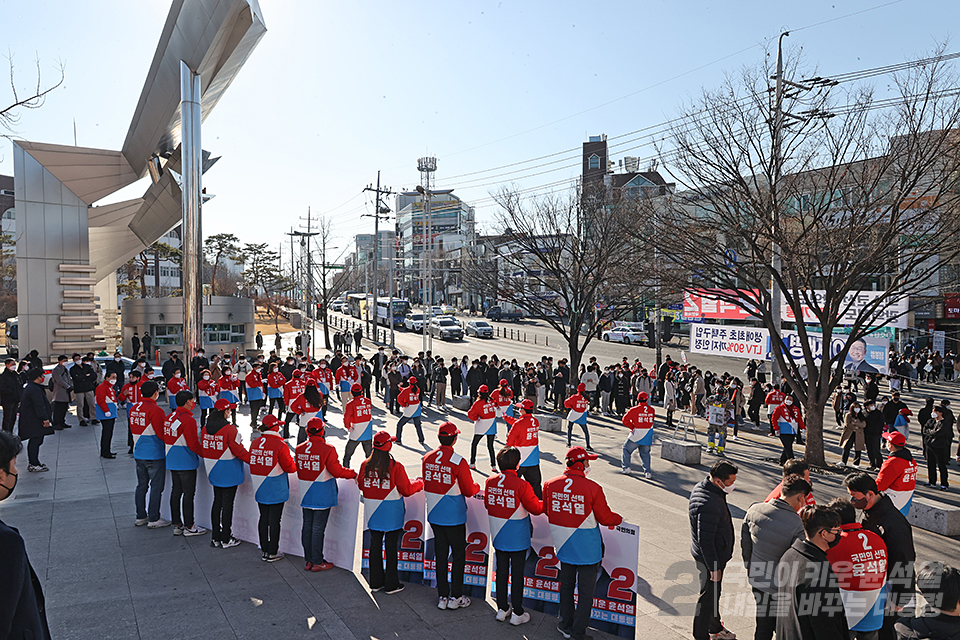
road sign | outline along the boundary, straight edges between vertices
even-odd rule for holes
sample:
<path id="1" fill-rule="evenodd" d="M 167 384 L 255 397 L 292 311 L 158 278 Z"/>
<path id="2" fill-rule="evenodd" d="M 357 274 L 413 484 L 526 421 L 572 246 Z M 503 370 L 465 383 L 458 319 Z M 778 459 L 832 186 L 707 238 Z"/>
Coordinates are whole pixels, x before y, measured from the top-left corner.
<path id="1" fill-rule="evenodd" d="M 725 258 L 725 263 L 727 267 L 732 269 L 736 266 L 737 258 L 736 252 L 732 249 L 728 249 L 724 252 Z"/>

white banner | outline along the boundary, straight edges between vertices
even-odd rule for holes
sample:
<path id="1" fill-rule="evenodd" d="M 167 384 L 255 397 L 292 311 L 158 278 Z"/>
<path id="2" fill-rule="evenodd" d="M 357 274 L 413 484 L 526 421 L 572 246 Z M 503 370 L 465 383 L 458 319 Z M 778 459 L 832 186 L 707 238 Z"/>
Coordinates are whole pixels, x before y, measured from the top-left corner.
<path id="1" fill-rule="evenodd" d="M 889 326 L 903 329 L 907 327 L 907 312 L 909 305 L 909 298 L 905 297 L 893 303 L 883 302 L 877 312 L 867 318 L 863 326 L 878 326 L 886 323 L 890 318 Z M 847 310 L 839 319 L 837 324 L 845 326 L 853 325 L 862 312 L 865 306 L 888 294 L 882 291 L 847 292 L 840 306 L 840 311 Z M 784 322 L 797 322 L 793 312 L 784 295 L 781 299 L 781 317 Z M 820 324 L 819 320 L 811 309 L 807 306 L 802 306 L 802 312 L 804 324 Z M 822 308 L 826 294 L 824 290 L 807 291 L 807 295 L 813 298 L 816 306 Z"/>
<path id="2" fill-rule="evenodd" d="M 750 359 L 770 360 L 770 340 L 768 330 L 760 328 L 713 325 L 709 324 L 690 324 L 690 352 Z"/>

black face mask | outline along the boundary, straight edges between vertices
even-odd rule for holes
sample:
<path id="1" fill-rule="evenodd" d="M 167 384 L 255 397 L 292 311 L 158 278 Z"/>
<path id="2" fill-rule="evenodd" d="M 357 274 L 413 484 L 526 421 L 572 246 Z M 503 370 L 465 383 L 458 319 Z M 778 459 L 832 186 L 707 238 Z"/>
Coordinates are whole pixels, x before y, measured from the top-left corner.
<path id="1" fill-rule="evenodd" d="M 829 548 L 833 548 L 839 544 L 842 538 L 841 534 L 837 534 L 833 540 L 827 543 Z"/>
<path id="2" fill-rule="evenodd" d="M 14 477 L 14 481 L 13 486 L 9 487 L 4 484 L 0 484 L 0 488 L 6 489 L 7 494 L 2 498 L 0 500 L 7 498 L 12 494 L 14 490 L 17 485 L 18 479 L 18 474 L 10 473 L 8 471 L 8 475 Z"/>
<path id="3" fill-rule="evenodd" d="M 868 500 L 864 497 L 859 499 L 854 499 L 851 501 L 853 505 L 856 509 L 862 510 L 866 509 L 868 504 Z"/>

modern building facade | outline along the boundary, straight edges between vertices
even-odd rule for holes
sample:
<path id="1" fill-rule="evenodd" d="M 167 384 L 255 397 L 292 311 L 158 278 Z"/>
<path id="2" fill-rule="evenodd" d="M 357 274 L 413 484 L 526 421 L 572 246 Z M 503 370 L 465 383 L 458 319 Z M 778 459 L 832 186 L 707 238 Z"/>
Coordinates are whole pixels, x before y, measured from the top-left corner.
<path id="1" fill-rule="evenodd" d="M 122 302 L 122 341 L 124 353 L 130 353 L 132 349 L 132 338 L 135 330 L 142 339 L 144 333 L 149 333 L 155 351 L 159 351 L 161 360 L 165 359 L 168 352 L 172 350 L 182 351 L 183 301 L 179 296 L 165 298 L 127 299 Z M 250 299 L 222 296 L 204 297 L 202 344 L 209 355 L 236 350 L 238 354 L 255 349 L 255 302 Z M 151 361 L 157 354 L 147 354 Z"/>

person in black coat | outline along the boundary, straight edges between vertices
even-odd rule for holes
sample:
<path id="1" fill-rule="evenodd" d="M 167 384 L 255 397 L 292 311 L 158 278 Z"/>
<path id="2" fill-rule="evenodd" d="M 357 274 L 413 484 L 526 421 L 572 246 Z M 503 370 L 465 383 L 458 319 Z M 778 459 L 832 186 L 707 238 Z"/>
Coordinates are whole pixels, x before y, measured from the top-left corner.
<path id="1" fill-rule="evenodd" d="M 49 640 L 50 634 L 46 618 L 44 598 L 40 582 L 28 559 L 24 541 L 17 530 L 0 521 L 0 567 L 2 571 L 0 582 L 0 638 L 34 638 L 40 640 Z M 20 441 L 10 433 L 2 432 L 0 436 L 0 501 L 10 498 L 16 486 L 18 477 L 16 458 L 22 448 Z"/>
<path id="2" fill-rule="evenodd" d="M 948 470 L 951 454 L 951 447 L 953 436 L 953 425 L 946 421 L 943 416 L 943 409 L 940 405 L 932 408 L 933 415 L 925 422 L 921 423 L 924 453 L 927 460 L 928 474 L 927 486 L 932 486 L 937 484 L 938 469 L 940 477 L 940 486 L 942 490 L 948 490 Z"/>
<path id="3" fill-rule="evenodd" d="M 712 466 L 708 476 L 696 485 L 690 495 L 688 506 L 692 540 L 691 553 L 696 562 L 700 580 L 700 592 L 693 624 L 693 636 L 695 640 L 709 640 L 710 635 L 720 633 L 724 630 L 719 609 L 722 575 L 727 563 L 732 557 L 734 546 L 734 528 L 726 497 L 734 488 L 738 469 L 733 463 L 721 459 Z"/>
<path id="4" fill-rule="evenodd" d="M 55 434 L 51 423 L 52 417 L 52 407 L 42 383 L 45 376 L 44 369 L 31 369 L 28 375 L 30 382 L 25 386 L 21 399 L 19 411 L 19 433 L 21 440 L 28 440 L 28 471 L 40 472 L 49 470 L 39 459 L 39 450 L 45 436 Z"/>
<path id="5" fill-rule="evenodd" d="M 23 390 L 23 385 L 19 375 L 16 370 L 17 364 L 16 359 L 8 358 L 5 362 L 5 367 L 0 376 L 0 405 L 3 411 L 2 430 L 13 434 L 18 408 Z"/>
<path id="6" fill-rule="evenodd" d="M 883 462 L 883 456 L 881 450 L 880 442 L 884 428 L 884 420 L 882 412 L 877 406 L 876 401 L 869 401 L 865 403 L 865 417 L 866 425 L 864 429 L 864 435 L 867 454 L 870 464 L 870 470 L 879 470 Z"/>
<path id="7" fill-rule="evenodd" d="M 141 341 L 139 336 L 137 332 L 134 332 L 131 342 L 132 347 L 131 356 L 134 360 L 138 357 L 141 351 Z"/>
<path id="8" fill-rule="evenodd" d="M 474 360 L 466 376 L 466 382 L 469 392 L 471 403 L 477 400 L 479 387 L 483 384 L 484 375 L 479 362 Z"/>
<path id="9" fill-rule="evenodd" d="M 453 360 L 453 364 L 449 369 L 451 389 L 451 396 L 454 397 L 460 396 L 462 391 L 463 381 L 462 371 L 455 357 Z"/>
<path id="10" fill-rule="evenodd" d="M 922 610 L 918 610 L 916 617 L 902 617 L 894 624 L 898 640 L 960 640 L 960 570 L 941 562 L 930 562 L 917 572 L 918 586 L 928 605 Z"/>
<path id="11" fill-rule="evenodd" d="M 197 350 L 196 355 L 191 360 L 190 366 L 191 366 L 192 381 L 195 385 L 201 378 L 201 372 L 209 369 L 210 365 L 209 361 L 205 356 L 205 352 L 202 348 Z"/>
<path id="12" fill-rule="evenodd" d="M 161 370 L 165 382 L 166 381 L 172 380 L 176 371 L 180 372 L 182 376 L 186 377 L 186 371 L 182 361 L 179 358 L 179 354 L 175 351 L 171 351 L 168 360 L 163 363 Z"/>
<path id="13" fill-rule="evenodd" d="M 570 379 L 570 372 L 565 359 L 562 359 L 558 362 L 558 366 L 553 373 L 553 384 L 552 388 L 553 394 L 553 409 L 556 413 L 558 407 L 562 410 L 564 401 L 566 398 L 566 389 Z"/>
<path id="14" fill-rule="evenodd" d="M 777 567 L 778 585 L 778 613 L 776 625 L 776 640 L 849 640 L 850 636 L 837 579 L 827 558 L 827 551 L 841 540 L 840 517 L 836 512 L 823 506 L 805 506 L 800 512 L 806 539 L 794 541 L 789 549 L 783 554 Z"/>

